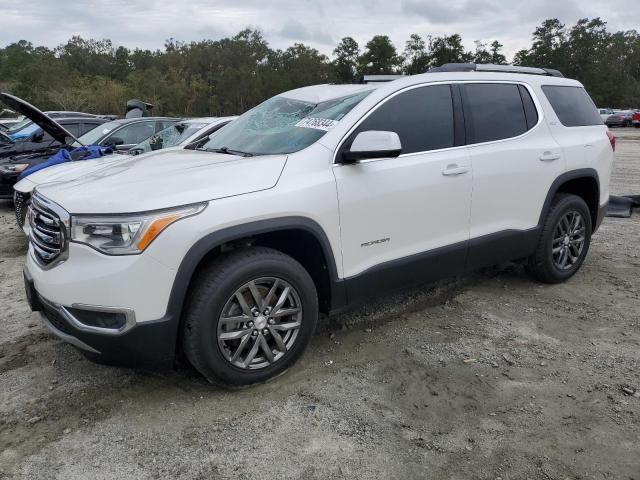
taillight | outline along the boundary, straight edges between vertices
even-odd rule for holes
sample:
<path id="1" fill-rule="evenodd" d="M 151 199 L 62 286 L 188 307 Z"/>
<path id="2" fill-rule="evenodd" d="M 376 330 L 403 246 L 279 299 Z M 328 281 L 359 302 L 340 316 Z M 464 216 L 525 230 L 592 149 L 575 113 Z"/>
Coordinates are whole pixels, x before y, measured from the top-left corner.
<path id="1" fill-rule="evenodd" d="M 609 131 L 607 131 L 607 135 L 609 139 L 611 146 L 614 152 L 615 152 L 616 144 L 616 138 L 614 134 Z"/>

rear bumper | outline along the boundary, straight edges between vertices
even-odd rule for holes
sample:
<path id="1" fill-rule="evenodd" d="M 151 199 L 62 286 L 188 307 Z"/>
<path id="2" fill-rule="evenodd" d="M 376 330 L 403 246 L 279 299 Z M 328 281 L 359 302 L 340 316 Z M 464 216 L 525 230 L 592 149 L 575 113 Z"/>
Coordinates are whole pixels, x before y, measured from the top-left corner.
<path id="1" fill-rule="evenodd" d="M 32 310 L 40 313 L 46 327 L 57 337 L 81 350 L 90 360 L 104 364 L 149 370 L 161 370 L 171 368 L 174 363 L 177 339 L 178 320 L 170 316 L 154 321 L 148 321 L 134 325 L 121 333 L 99 333 L 82 327 L 66 308 L 42 297 L 35 289 L 33 280 L 26 268 L 24 272 L 27 297 Z"/>

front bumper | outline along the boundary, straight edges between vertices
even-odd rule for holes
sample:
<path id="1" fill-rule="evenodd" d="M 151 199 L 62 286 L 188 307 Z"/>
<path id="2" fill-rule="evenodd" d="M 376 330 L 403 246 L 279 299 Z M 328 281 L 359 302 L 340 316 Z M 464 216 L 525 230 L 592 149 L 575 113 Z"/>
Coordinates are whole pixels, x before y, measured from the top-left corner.
<path id="1" fill-rule="evenodd" d="M 64 341 L 78 348 L 90 359 L 99 363 L 124 367 L 157 370 L 169 368 L 174 364 L 178 327 L 178 320 L 168 315 L 159 320 L 131 324 L 120 332 L 108 331 L 100 332 L 101 329 L 88 327 L 80 322 L 70 313 L 67 307 L 48 300 L 37 291 L 34 280 L 26 266 L 24 272 L 26 295 L 32 310 L 40 312 L 44 323 L 51 332 Z"/>

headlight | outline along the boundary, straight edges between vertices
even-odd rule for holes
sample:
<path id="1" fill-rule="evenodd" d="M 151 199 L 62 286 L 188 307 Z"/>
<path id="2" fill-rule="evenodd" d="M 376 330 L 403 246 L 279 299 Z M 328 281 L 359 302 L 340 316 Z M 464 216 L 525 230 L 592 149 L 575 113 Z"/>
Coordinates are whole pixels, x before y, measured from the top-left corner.
<path id="1" fill-rule="evenodd" d="M 181 219 L 198 214 L 206 208 L 206 203 L 177 208 L 131 215 L 104 215 L 88 216 L 80 215 L 71 217 L 71 240 L 78 243 L 82 243 L 106 254 L 115 255 L 122 255 L 139 254 L 166 228 L 173 223 Z"/>
<path id="2" fill-rule="evenodd" d="M 4 165 L 0 166 L 0 172 L 5 173 L 20 173 L 26 169 L 31 165 L 27 164 L 7 164 L 9 165 Z"/>

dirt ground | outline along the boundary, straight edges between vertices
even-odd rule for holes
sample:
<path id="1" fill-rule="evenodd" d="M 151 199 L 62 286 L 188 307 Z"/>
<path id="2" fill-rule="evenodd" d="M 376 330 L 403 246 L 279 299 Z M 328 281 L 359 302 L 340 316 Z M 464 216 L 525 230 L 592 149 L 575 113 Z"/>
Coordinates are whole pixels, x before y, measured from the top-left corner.
<path id="1" fill-rule="evenodd" d="M 640 212 L 630 219 L 607 219 L 593 241 L 585 267 L 566 285 L 549 286 L 533 283 L 519 266 L 511 265 L 391 298 L 328 322 L 316 336 L 308 352 L 288 374 L 265 385 L 242 391 L 224 391 L 211 387 L 186 365 L 160 376 L 91 364 L 79 352 L 49 334 L 36 315 L 29 312 L 23 297 L 21 270 L 27 242 L 15 227 L 10 205 L 3 203 L 0 212 L 0 478 L 33 479 L 341 479 L 640 479 Z M 640 194 L 640 130 L 615 130 L 619 138 L 613 177 L 613 194 Z"/>

